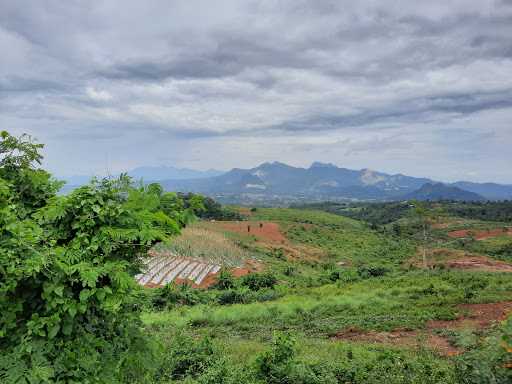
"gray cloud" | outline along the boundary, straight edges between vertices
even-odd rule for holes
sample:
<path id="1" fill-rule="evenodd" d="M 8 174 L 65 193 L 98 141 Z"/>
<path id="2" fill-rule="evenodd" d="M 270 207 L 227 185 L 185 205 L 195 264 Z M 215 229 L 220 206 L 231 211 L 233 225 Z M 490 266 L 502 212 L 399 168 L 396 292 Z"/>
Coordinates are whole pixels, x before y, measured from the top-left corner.
<path id="1" fill-rule="evenodd" d="M 10 53 L 0 61 L 0 126 L 18 132 L 27 131 L 49 142 L 46 161 L 58 173 L 103 169 L 106 154 L 119 157 L 114 166 L 149 165 L 171 158 L 175 164 L 205 168 L 216 167 L 253 166 L 255 161 L 276 159 L 300 164 L 318 160 L 420 174 L 436 178 L 458 178 L 446 168 L 461 169 L 461 175 L 474 173 L 483 178 L 512 182 L 503 165 L 512 161 L 512 155 L 501 147 L 510 137 L 512 112 L 512 2 L 508 0 L 466 0 L 417 2 L 403 1 L 248 1 L 154 1 L 128 4 L 119 0 L 87 2 L 39 2 L 3 0 L 0 16 L 0 50 Z M 456 136 L 467 138 L 463 144 L 486 161 L 483 165 L 459 150 Z M 430 164 L 414 165 L 419 155 L 436 159 Z M 63 158 L 62 148 L 75 148 Z M 215 156 L 208 155 L 214 145 Z"/>

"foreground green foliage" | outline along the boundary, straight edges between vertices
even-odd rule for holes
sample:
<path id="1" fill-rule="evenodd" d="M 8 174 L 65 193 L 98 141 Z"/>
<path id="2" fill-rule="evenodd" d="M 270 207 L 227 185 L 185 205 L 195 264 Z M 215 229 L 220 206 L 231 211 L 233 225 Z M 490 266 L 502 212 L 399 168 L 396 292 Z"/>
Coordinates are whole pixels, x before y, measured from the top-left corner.
<path id="1" fill-rule="evenodd" d="M 159 198 L 149 190 L 131 188 L 129 179 L 107 180 L 79 188 L 67 196 L 54 196 L 59 185 L 45 171 L 33 168 L 32 164 L 40 160 L 37 150 L 41 148 L 25 137 L 17 139 L 2 132 L 2 152 L 4 156 L 0 169 L 0 301 L 0 346 L 3 352 L 0 362 L 0 376 L 3 382 L 116 382 L 130 375 L 145 375 L 145 369 L 132 364 L 138 353 L 146 348 L 148 344 L 140 332 L 134 282 L 132 276 L 137 270 L 138 258 L 156 242 L 165 240 L 180 230 L 176 222 L 158 209 Z"/>

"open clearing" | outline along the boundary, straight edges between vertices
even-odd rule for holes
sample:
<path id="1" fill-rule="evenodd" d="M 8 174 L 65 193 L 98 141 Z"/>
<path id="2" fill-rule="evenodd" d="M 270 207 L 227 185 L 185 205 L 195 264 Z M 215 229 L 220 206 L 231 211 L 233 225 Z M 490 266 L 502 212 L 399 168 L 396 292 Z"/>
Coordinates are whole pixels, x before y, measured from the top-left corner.
<path id="1" fill-rule="evenodd" d="M 334 337 L 334 339 L 354 342 L 382 344 L 406 347 L 418 348 L 425 345 L 430 349 L 442 355 L 451 356 L 463 353 L 462 349 L 452 345 L 447 338 L 439 334 L 442 330 L 467 329 L 484 329 L 506 319 L 507 315 L 512 312 L 512 302 L 503 302 L 499 303 L 475 304 L 462 304 L 458 306 L 460 314 L 457 319 L 444 321 L 434 320 L 428 321 L 424 330 L 405 330 L 399 329 L 388 332 L 365 331 L 355 328 L 349 328 L 338 333 Z"/>

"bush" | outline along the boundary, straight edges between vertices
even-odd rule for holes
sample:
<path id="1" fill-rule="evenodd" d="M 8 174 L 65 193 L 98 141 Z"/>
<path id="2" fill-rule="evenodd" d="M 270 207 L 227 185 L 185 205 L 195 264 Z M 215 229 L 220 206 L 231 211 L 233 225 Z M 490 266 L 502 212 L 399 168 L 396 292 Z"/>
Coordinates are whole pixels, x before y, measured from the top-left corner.
<path id="1" fill-rule="evenodd" d="M 264 383 L 271 384 L 335 384 L 337 381 L 332 369 L 323 365 L 311 364 L 306 364 L 297 360 L 295 356 L 295 339 L 287 334 L 275 334 L 271 350 L 265 352 L 258 356 L 256 360 L 256 367 L 257 375 Z"/>
<path id="2" fill-rule="evenodd" d="M 246 287 L 242 287 L 242 288 L 227 290 L 221 292 L 217 297 L 217 302 L 222 305 L 231 304 L 245 304 L 253 302 L 261 302 L 274 300 L 282 297 L 282 294 L 273 289 L 269 288 L 263 288 L 257 291 L 251 291 Z"/>
<path id="3" fill-rule="evenodd" d="M 164 378 L 170 380 L 182 379 L 188 376 L 196 377 L 200 375 L 210 367 L 214 365 L 217 359 L 218 352 L 209 338 L 205 337 L 199 341 L 197 341 L 190 337 L 179 335 L 172 342 L 171 347 L 167 353 L 157 379 Z"/>
<path id="4" fill-rule="evenodd" d="M 250 301 L 248 295 L 248 290 L 232 289 L 223 291 L 218 295 L 217 300 L 219 304 L 223 305 L 230 304 L 243 303 L 247 303 Z"/>
<path id="5" fill-rule="evenodd" d="M 189 284 L 176 284 L 172 282 L 161 288 L 154 289 L 155 292 L 152 300 L 154 308 L 159 309 L 165 309 L 180 305 L 193 305 L 207 303 L 210 299 L 209 295 L 205 292 L 199 289 L 193 289 Z"/>
<path id="6" fill-rule="evenodd" d="M 235 287 L 235 280 L 232 274 L 229 270 L 223 268 L 220 272 L 217 281 L 213 287 L 213 288 L 222 290 L 231 289 Z"/>
<path id="7" fill-rule="evenodd" d="M 281 248 L 274 248 L 268 252 L 268 255 L 273 258 L 275 258 L 281 260 L 286 260 L 286 257 L 283 249 Z"/>
<path id="8" fill-rule="evenodd" d="M 359 276 L 363 278 L 378 277 L 383 276 L 390 271 L 388 270 L 390 269 L 380 266 L 362 266 L 360 267 L 359 267 L 357 273 L 358 271 Z"/>
<path id="9" fill-rule="evenodd" d="M 277 278 L 273 274 L 269 273 L 252 273 L 247 275 L 242 278 L 242 285 L 245 286 L 254 291 L 264 288 L 273 288 L 277 283 Z"/>

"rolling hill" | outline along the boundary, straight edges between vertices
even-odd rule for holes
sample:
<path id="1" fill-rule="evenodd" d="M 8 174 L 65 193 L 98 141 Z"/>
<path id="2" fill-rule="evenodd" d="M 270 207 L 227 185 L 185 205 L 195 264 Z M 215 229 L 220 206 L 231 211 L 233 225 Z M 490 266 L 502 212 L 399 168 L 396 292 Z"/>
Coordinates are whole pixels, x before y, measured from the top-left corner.
<path id="1" fill-rule="evenodd" d="M 441 183 L 427 183 L 419 189 L 402 197 L 407 200 L 414 200 L 433 201 L 444 200 L 467 201 L 485 201 L 484 197 L 476 193 L 464 190 L 455 186 L 446 185 Z"/>

